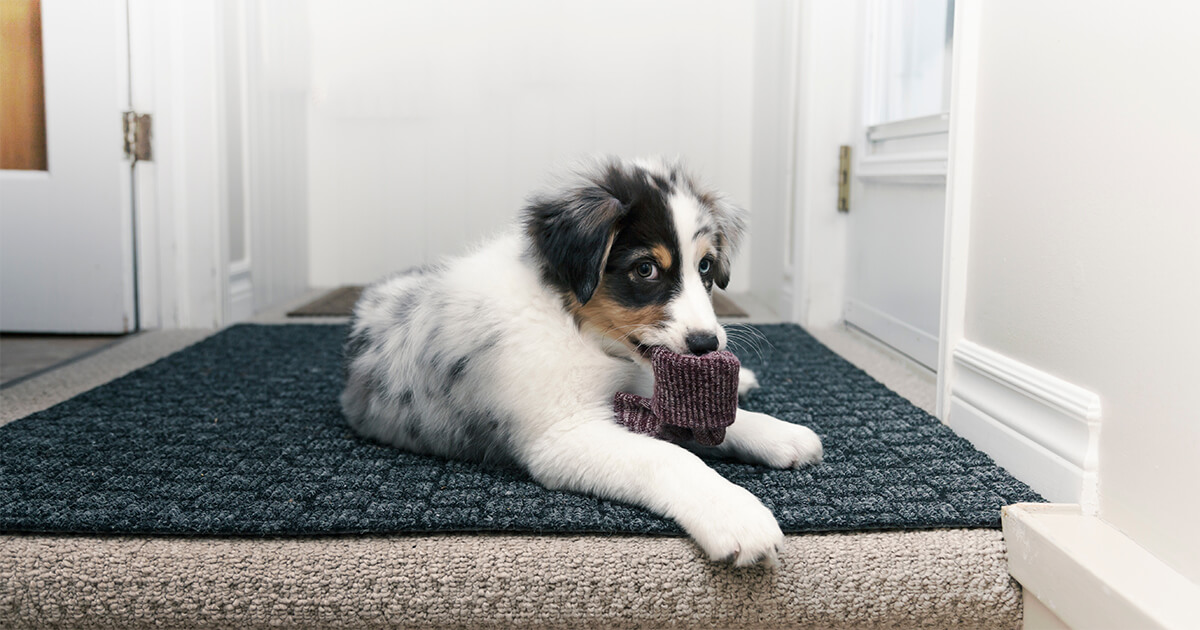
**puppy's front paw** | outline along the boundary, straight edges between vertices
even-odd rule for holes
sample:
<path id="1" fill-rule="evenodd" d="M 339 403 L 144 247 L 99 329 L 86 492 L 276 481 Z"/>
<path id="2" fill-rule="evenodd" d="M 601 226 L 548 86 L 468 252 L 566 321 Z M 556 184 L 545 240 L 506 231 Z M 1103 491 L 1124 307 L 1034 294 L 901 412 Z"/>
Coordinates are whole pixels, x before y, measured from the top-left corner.
<path id="1" fill-rule="evenodd" d="M 725 453 L 744 461 L 779 468 L 794 468 L 821 462 L 823 458 L 823 449 L 820 438 L 809 428 L 783 421 L 762 413 L 739 410 L 736 421 L 727 429 L 725 444 L 721 445 Z"/>
<path id="2" fill-rule="evenodd" d="M 704 515 L 684 527 L 710 559 L 716 561 L 728 561 L 739 567 L 751 566 L 764 561 L 768 566 L 777 567 L 784 544 L 784 536 L 773 514 L 755 497 L 743 488 L 732 484 L 726 497 L 711 497 Z"/>
<path id="3" fill-rule="evenodd" d="M 760 387 L 755 373 L 747 368 L 741 367 L 739 370 L 739 382 L 738 391 L 739 397 L 744 396 L 751 391 Z"/>
<path id="4" fill-rule="evenodd" d="M 768 441 L 760 453 L 766 465 L 776 468 L 796 468 L 821 462 L 823 458 L 823 448 L 820 438 L 810 429 L 801 425 L 781 421 L 767 429 L 768 435 L 764 436 Z"/>

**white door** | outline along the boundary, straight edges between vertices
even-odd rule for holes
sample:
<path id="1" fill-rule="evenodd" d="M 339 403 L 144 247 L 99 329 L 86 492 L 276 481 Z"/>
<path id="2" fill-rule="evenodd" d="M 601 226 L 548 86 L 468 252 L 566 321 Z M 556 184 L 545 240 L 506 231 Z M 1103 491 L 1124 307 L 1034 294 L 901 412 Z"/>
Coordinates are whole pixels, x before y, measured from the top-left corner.
<path id="1" fill-rule="evenodd" d="M 123 333 L 135 330 L 133 237 L 130 191 L 131 166 L 123 157 L 121 112 L 128 107 L 128 51 L 124 0 L 42 0 L 41 18 L 44 79 L 46 170 L 0 170 L 0 329 L 6 332 Z"/>
<path id="2" fill-rule="evenodd" d="M 856 183 L 852 190 L 848 223 L 846 298 L 845 321 L 933 370 L 937 370 L 949 119 L 949 77 L 953 0 L 869 0 L 866 5 L 865 53 L 862 65 L 861 117 L 852 172 Z"/>

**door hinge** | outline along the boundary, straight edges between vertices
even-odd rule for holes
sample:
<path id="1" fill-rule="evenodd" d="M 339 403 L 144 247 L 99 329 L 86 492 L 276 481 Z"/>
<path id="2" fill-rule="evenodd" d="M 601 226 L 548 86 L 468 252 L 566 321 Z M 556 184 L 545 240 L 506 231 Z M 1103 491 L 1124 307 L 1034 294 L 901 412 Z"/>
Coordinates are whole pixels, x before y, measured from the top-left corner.
<path id="1" fill-rule="evenodd" d="M 851 156 L 851 147 L 848 145 L 842 145 L 839 150 L 838 187 L 837 210 L 844 213 L 849 213 L 850 172 Z"/>
<path id="2" fill-rule="evenodd" d="M 135 163 L 139 161 L 149 161 L 153 159 L 152 144 L 152 124 L 153 120 L 151 114 L 142 114 L 132 111 L 122 112 L 124 147 L 125 158 Z"/>

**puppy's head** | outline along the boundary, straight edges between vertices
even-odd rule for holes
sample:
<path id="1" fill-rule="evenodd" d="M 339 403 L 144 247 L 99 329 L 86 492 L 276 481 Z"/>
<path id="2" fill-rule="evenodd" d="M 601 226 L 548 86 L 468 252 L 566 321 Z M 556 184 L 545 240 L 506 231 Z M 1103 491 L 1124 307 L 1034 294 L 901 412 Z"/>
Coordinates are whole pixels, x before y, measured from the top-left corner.
<path id="1" fill-rule="evenodd" d="M 658 161 L 606 160 L 580 173 L 553 191 L 533 197 L 525 213 L 525 227 L 546 282 L 559 289 L 581 329 L 600 335 L 610 348 L 641 357 L 657 345 L 681 353 L 702 354 L 725 347 L 726 336 L 711 307 L 712 286 L 726 287 L 730 279 L 730 261 L 744 231 L 744 212 L 724 201 L 719 195 L 702 188 L 676 164 Z"/>

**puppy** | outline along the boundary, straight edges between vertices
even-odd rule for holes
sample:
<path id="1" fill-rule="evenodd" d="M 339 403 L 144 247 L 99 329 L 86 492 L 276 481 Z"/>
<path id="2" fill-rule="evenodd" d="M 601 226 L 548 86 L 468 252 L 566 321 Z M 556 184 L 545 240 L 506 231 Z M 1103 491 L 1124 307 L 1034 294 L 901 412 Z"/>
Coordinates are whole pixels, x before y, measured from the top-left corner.
<path id="1" fill-rule="evenodd" d="M 651 396 L 654 381 L 646 355 L 655 346 L 697 355 L 724 348 L 728 339 L 711 306 L 711 290 L 729 284 L 731 259 L 744 230 L 744 212 L 702 186 L 673 162 L 606 159 L 574 174 L 552 189 L 531 197 L 518 227 L 471 253 L 438 266 L 401 273 L 368 288 L 357 303 L 346 348 L 347 380 L 341 403 L 348 422 L 360 434 L 409 451 L 523 468 L 542 485 L 635 504 L 675 520 L 713 560 L 731 560 L 735 565 L 776 564 L 785 538 L 772 514 L 754 495 L 718 475 L 687 447 L 631 432 L 614 421 L 613 398 L 618 390 Z M 821 441 L 810 429 L 740 408 L 720 447 L 690 449 L 777 468 L 799 467 L 822 459 Z M 742 385 L 754 385 L 753 374 L 743 371 Z"/>

